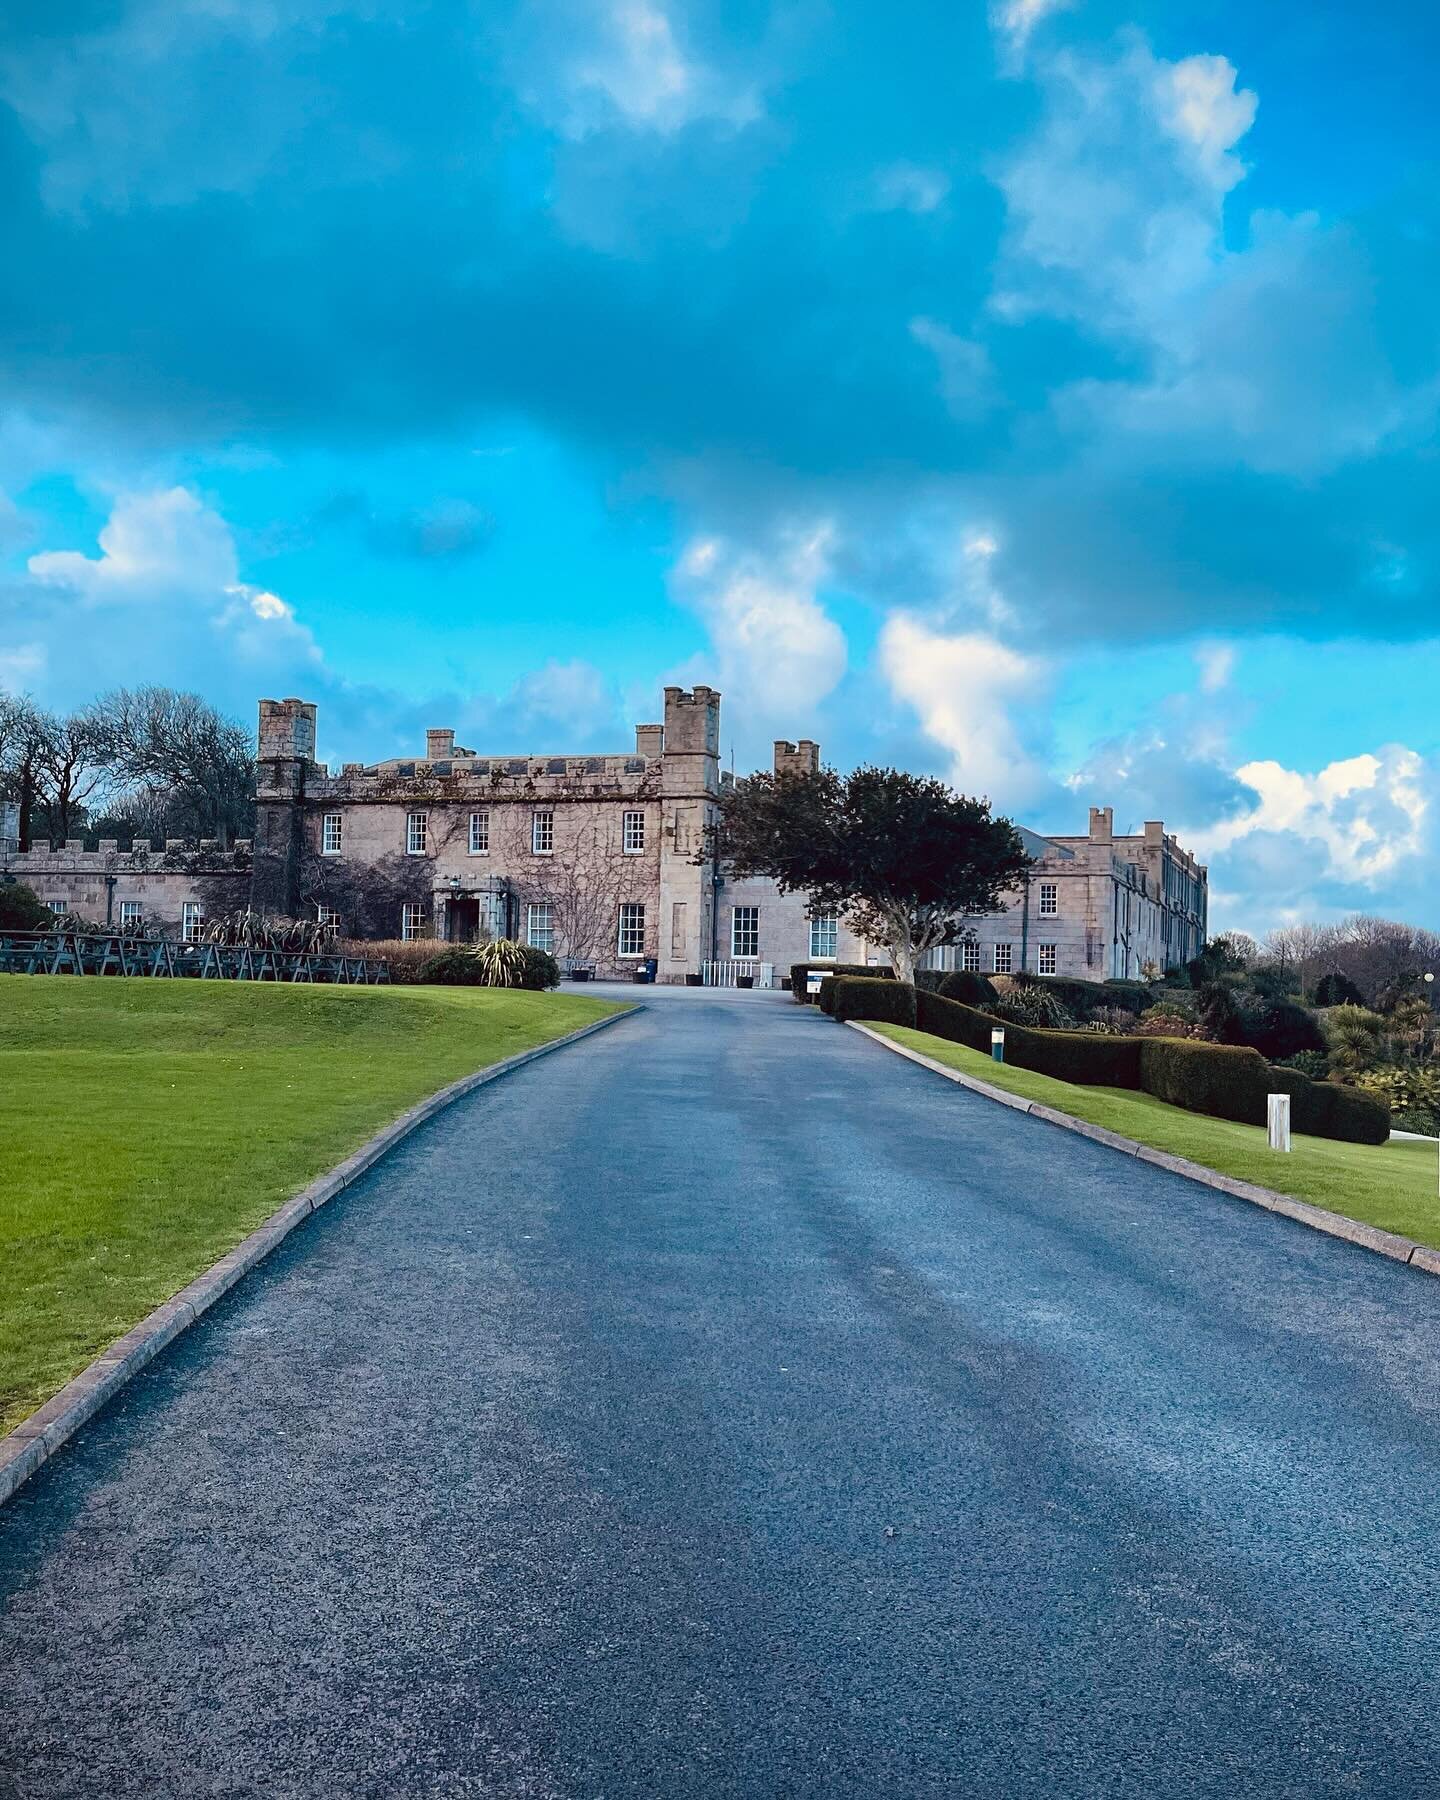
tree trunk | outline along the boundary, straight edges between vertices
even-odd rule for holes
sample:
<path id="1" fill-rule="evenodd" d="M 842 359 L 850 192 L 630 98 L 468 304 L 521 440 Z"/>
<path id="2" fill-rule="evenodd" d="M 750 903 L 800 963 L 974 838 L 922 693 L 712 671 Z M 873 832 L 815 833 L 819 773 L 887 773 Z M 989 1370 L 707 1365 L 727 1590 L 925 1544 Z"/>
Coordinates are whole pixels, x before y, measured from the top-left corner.
<path id="1" fill-rule="evenodd" d="M 892 958 L 896 979 L 909 985 L 914 985 L 916 960 L 909 934 L 897 935 L 888 947 Z"/>

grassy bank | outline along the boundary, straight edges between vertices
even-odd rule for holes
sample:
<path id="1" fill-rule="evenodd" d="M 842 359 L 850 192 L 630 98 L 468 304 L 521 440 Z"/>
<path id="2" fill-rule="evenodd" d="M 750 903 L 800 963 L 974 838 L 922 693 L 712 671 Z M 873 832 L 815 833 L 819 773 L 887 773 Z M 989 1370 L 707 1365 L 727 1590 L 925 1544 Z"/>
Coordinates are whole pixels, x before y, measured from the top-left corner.
<path id="1" fill-rule="evenodd" d="M 425 1095 L 468 1073 L 587 1024 L 615 1007 L 575 995 L 430 988 L 342 988 L 0 975 L 0 1430 L 17 1423 L 110 1342 L 226 1252 L 287 1198 Z"/>
<path id="2" fill-rule="evenodd" d="M 1225 1175 L 1262 1185 L 1433 1246 L 1440 1246 L 1440 1199 L 1437 1195 L 1437 1146 L 1431 1143 L 1401 1141 L 1374 1147 L 1296 1135 L 1289 1156 L 1269 1151 L 1264 1129 L 1205 1117 L 1130 1090 L 1079 1086 L 1001 1064 L 962 1045 L 905 1027 L 875 1023 L 870 1029 L 954 1069 L 1165 1152 L 1187 1158 Z"/>

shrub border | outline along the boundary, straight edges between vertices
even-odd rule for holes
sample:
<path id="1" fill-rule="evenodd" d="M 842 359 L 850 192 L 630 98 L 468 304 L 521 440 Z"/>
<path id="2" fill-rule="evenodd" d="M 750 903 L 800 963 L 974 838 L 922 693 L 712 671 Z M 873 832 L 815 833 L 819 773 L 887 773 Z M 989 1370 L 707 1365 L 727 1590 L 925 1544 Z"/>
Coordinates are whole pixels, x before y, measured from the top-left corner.
<path id="1" fill-rule="evenodd" d="M 443 1087 L 404 1113 L 346 1159 L 284 1203 L 229 1252 L 108 1347 L 36 1411 L 0 1438 L 0 1506 L 106 1403 L 168 1344 L 191 1326 L 312 1213 L 337 1196 L 418 1127 L 461 1098 L 543 1056 L 569 1046 L 645 1009 L 635 1003 L 567 1034 L 486 1067 Z"/>
<path id="2" fill-rule="evenodd" d="M 883 1036 L 860 1021 L 848 1020 L 847 1025 L 879 1045 L 978 1094 L 1021 1112 L 1246 1202 L 1252 1203 L 1327 1235 L 1344 1240 L 1429 1275 L 1440 1276 L 1440 1249 L 1421 1245 L 1405 1237 L 1316 1206 L 1280 1192 L 1229 1177 L 1193 1161 L 1158 1150 L 1045 1105 L 1000 1089 Z"/>

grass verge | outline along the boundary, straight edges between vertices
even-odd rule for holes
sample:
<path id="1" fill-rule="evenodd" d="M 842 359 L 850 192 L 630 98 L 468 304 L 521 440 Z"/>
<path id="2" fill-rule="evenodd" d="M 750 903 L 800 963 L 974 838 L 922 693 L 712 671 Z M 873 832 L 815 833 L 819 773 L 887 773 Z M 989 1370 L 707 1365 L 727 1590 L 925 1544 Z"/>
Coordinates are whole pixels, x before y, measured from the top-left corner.
<path id="1" fill-rule="evenodd" d="M 1366 1146 L 1296 1135 L 1289 1156 L 1269 1151 L 1264 1129 L 1194 1114 L 1132 1090 L 1077 1086 L 1042 1074 L 998 1064 L 968 1047 L 909 1028 L 871 1022 L 870 1029 L 955 1070 L 1168 1153 L 1187 1158 L 1220 1173 L 1272 1189 L 1429 1245 L 1440 1246 L 1440 1199 L 1437 1195 L 1437 1147 L 1432 1143 L 1395 1141 L 1383 1146 Z"/>
<path id="2" fill-rule="evenodd" d="M 612 1004 L 574 995 L 443 988 L 347 988 L 0 975 L 0 1431 L 17 1424 L 112 1341 L 229 1250 L 288 1198 L 422 1098 L 466 1074 L 570 1032 L 616 1009 Z"/>

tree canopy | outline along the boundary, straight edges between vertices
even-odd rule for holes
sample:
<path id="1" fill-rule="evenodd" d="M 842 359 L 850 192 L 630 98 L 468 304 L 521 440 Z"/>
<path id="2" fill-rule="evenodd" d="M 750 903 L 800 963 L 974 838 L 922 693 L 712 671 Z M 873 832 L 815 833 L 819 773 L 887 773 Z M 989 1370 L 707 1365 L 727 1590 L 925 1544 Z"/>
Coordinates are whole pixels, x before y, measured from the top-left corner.
<path id="1" fill-rule="evenodd" d="M 713 848 L 724 865 L 737 876 L 767 876 L 784 891 L 805 892 L 817 909 L 842 911 L 860 935 L 889 949 L 899 978 L 912 981 L 917 960 L 929 949 L 964 938 L 968 921 L 997 911 L 1026 878 L 1031 861 L 1012 822 L 992 816 L 988 802 L 958 795 L 941 781 L 884 768 L 863 767 L 844 777 L 829 769 L 803 774 L 755 774 L 722 792 Z"/>

